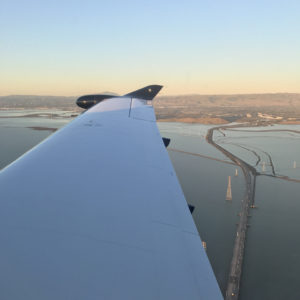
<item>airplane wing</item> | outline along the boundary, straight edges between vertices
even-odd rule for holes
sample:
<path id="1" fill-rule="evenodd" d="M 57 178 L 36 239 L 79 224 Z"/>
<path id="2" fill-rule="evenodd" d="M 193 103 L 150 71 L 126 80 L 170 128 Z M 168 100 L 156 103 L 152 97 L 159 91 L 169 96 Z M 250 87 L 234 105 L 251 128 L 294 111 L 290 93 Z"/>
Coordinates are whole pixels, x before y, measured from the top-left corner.
<path id="1" fill-rule="evenodd" d="M 137 299 L 223 299 L 167 152 L 157 127 L 153 107 L 144 100 L 129 96 L 115 97 L 98 103 L 1 171 L 0 178 L 0 299 L 60 300 Z"/>

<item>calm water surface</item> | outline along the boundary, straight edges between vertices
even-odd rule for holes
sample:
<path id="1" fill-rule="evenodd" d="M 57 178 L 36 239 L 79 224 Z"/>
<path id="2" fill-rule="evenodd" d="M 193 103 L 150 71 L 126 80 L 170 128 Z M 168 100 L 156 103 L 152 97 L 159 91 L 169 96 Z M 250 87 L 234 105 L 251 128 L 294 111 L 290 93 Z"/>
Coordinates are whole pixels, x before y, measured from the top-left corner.
<path id="1" fill-rule="evenodd" d="M 249 220 L 251 225 L 248 231 L 240 299 L 244 300 L 253 299 L 300 299 L 300 281 L 298 276 L 300 265 L 300 184 L 262 176 L 257 178 L 256 201 L 258 208 L 251 211 L 252 216 Z M 238 177 L 234 176 L 236 166 L 216 161 L 169 150 L 169 154 L 174 166 L 188 203 L 195 206 L 193 217 L 202 239 L 207 243 L 207 253 L 222 291 L 224 292 L 226 287 L 233 246 L 241 201 L 244 194 L 244 180 L 240 169 Z M 276 172 L 295 178 L 300 178 L 300 168 L 291 166 L 293 161 L 300 160 L 299 156 L 300 144 L 299 135 L 286 132 L 258 133 L 225 131 L 225 136 L 221 133 L 216 133 L 216 139 L 224 147 L 253 165 L 257 163 L 258 159 L 253 150 L 261 157 L 261 161 L 257 164 L 257 168 L 261 168 L 264 160 L 266 165 L 266 174 L 271 172 L 269 156 L 271 156 Z M 34 130 L 27 127 L 60 128 L 69 122 L 71 113 L 61 112 L 61 117 L 49 118 L 48 114 L 37 117 L 23 117 L 24 111 L 6 112 L 0 111 L 0 169 L 8 164 L 37 144 L 53 132 L 49 130 Z M 170 148 L 209 156 L 228 161 L 226 157 L 205 141 L 206 130 L 211 126 L 174 123 L 158 123 L 162 136 L 171 138 Z M 225 201 L 228 176 L 232 175 L 232 185 L 233 201 Z M 12 116 L 17 118 L 1 118 L 2 117 Z M 37 113 L 32 111 L 26 113 Z"/>

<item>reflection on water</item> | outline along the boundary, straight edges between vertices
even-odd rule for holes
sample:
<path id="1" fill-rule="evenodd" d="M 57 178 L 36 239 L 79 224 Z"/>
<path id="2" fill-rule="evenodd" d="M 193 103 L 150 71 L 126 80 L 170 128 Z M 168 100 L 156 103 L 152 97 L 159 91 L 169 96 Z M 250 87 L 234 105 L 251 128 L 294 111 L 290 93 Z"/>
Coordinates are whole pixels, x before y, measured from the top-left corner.
<path id="1" fill-rule="evenodd" d="M 298 271 L 300 267 L 300 241 L 298 237 L 300 233 L 300 184 L 273 178 L 259 176 L 257 180 L 256 201 L 258 208 L 251 211 L 250 226 L 247 239 L 241 289 L 241 299 L 300 299 L 300 287 L 298 283 Z M 193 217 L 202 239 L 207 243 L 207 253 L 223 293 L 226 288 L 230 263 L 241 201 L 244 194 L 244 179 L 240 170 L 238 176 L 234 176 L 236 167 L 217 161 L 172 151 L 168 151 L 181 184 L 188 203 L 195 206 Z M 290 168 L 291 161 L 299 159 L 296 149 L 300 149 L 299 134 L 291 134 L 287 132 L 267 132 L 259 133 L 224 131 L 225 135 L 221 132 L 216 133 L 217 140 L 227 149 L 253 165 L 257 163 L 258 158 L 253 151 L 262 159 L 257 165 L 259 169 L 262 160 L 266 160 L 266 172 L 270 172 L 270 167 L 265 152 L 271 156 L 276 172 L 300 179 L 300 168 Z M 34 127 L 60 128 L 70 121 L 70 118 L 54 118 L 36 117 L 0 118 L 0 169 L 18 157 L 52 133 L 51 131 L 41 131 L 27 128 Z M 171 138 L 171 143 L 168 147 L 218 158 L 229 161 L 226 157 L 205 141 L 206 130 L 211 126 L 195 124 L 158 123 L 162 136 Z M 225 201 L 228 175 L 232 175 L 232 187 L 233 201 Z"/>

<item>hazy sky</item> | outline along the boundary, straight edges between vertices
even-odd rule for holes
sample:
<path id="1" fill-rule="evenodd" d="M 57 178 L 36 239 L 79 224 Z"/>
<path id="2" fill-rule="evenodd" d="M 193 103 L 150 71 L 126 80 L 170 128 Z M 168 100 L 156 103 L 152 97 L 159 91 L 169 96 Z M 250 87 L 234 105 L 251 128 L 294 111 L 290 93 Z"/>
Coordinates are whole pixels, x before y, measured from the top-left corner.
<path id="1" fill-rule="evenodd" d="M 201 94 L 279 92 L 300 92 L 300 1 L 228 0 L 183 1 L 171 0 L 132 1 L 128 0 L 105 1 L 97 0 L 73 1 L 63 0 L 0 0 L 0 95 L 19 94 L 76 95 L 96 92 L 113 91 L 122 94 L 149 84 L 157 83 L 166 86 L 161 94 L 184 94 L 197 93 Z"/>

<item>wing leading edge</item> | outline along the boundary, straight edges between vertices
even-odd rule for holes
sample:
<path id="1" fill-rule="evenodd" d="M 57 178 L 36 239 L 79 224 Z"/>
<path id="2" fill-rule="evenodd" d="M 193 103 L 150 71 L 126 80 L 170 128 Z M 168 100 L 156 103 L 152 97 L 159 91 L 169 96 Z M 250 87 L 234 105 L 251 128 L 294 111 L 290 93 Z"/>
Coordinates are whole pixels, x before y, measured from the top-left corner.
<path id="1" fill-rule="evenodd" d="M 0 237 L 2 241 L 0 260 L 0 294 L 3 299 L 89 299 L 222 299 L 219 289 L 196 228 L 156 124 L 153 108 L 140 99 L 129 97 L 116 97 L 97 104 L 6 168 L 0 174 Z"/>

